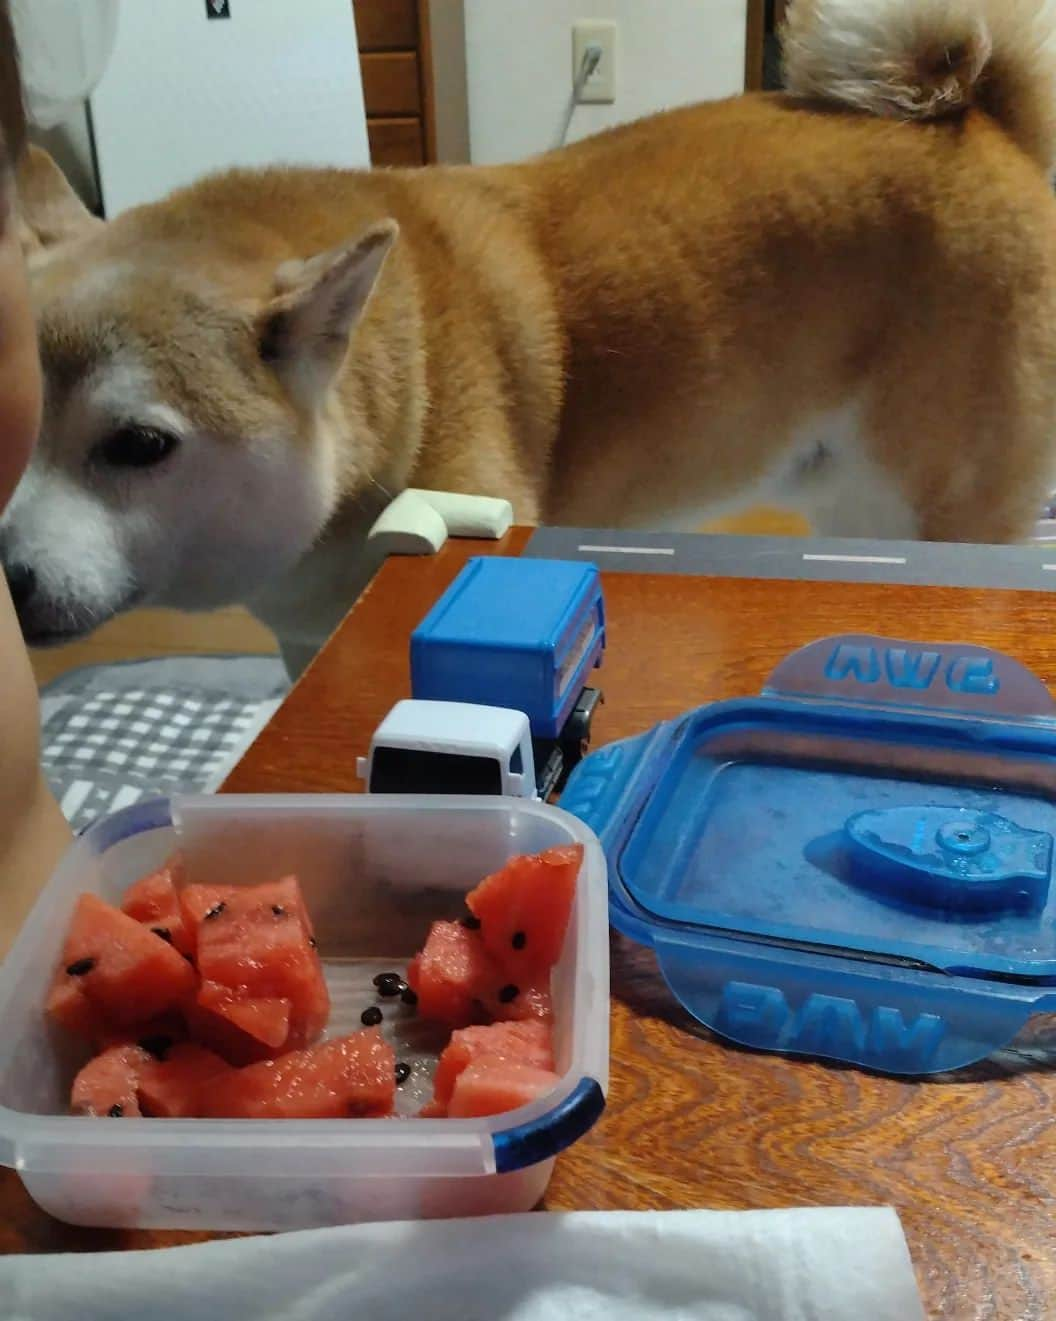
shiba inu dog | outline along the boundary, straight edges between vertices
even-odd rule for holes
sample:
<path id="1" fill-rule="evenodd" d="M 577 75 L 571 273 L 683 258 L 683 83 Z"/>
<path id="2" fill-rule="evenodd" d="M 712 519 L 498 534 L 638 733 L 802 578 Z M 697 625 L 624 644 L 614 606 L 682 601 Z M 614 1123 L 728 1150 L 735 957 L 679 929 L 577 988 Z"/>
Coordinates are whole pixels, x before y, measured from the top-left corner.
<path id="1" fill-rule="evenodd" d="M 1049 179 L 1056 154 L 1056 10 L 1047 0 L 794 0 L 786 33 L 787 92 L 670 111 L 518 165 L 353 172 L 276 169 L 218 175 L 103 224 L 84 211 L 49 158 L 35 152 L 23 170 L 21 201 L 46 383 L 45 420 L 37 454 L 0 528 L 0 551 L 29 643 L 62 642 L 141 602 L 199 609 L 243 601 L 274 627 L 296 669 L 370 578 L 363 536 L 386 501 L 408 486 L 507 496 L 521 521 L 692 529 L 713 511 L 765 496 L 804 511 L 821 533 L 1005 542 L 1024 535 L 1053 480 L 1056 454 L 1056 208 Z"/>

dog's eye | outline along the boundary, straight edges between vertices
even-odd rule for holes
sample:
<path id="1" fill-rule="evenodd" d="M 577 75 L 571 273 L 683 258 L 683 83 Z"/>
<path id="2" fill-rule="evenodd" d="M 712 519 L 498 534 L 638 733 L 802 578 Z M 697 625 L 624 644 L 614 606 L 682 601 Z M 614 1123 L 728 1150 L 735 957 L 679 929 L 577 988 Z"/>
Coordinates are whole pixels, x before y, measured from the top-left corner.
<path id="1" fill-rule="evenodd" d="M 169 456 L 179 444 L 179 438 L 169 432 L 147 427 L 125 426 L 105 438 L 96 448 L 95 455 L 98 461 L 109 466 L 142 468 L 157 465 Z"/>

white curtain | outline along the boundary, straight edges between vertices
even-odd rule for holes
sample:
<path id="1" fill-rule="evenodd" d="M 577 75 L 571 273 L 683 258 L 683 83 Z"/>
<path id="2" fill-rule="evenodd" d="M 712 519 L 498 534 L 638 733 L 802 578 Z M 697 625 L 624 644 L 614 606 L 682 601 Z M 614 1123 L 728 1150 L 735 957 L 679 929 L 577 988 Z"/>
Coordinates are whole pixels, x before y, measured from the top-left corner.
<path id="1" fill-rule="evenodd" d="M 31 122 L 39 129 L 52 129 L 70 119 L 95 89 L 113 52 L 117 29 L 119 0 L 13 0 L 12 16 L 20 52 L 27 110 Z"/>

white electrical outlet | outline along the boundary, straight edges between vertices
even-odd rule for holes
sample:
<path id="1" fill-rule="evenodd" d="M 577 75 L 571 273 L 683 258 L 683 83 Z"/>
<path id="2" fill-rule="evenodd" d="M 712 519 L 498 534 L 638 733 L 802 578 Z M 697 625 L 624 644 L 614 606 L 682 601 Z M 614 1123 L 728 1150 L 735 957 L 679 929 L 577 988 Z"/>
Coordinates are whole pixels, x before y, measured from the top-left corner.
<path id="1" fill-rule="evenodd" d="M 617 23 L 610 21 L 584 21 L 573 24 L 573 64 L 572 75 L 574 88 L 588 47 L 597 46 L 601 51 L 601 58 L 595 70 L 587 80 L 578 99 L 580 103 L 613 103 L 616 98 Z"/>

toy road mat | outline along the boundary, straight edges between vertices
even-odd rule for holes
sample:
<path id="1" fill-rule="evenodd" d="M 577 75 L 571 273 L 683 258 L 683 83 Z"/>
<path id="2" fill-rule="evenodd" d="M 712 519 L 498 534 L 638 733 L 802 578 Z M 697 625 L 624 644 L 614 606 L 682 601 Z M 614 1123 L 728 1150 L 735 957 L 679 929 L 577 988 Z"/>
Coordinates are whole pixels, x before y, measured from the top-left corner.
<path id="1" fill-rule="evenodd" d="M 1019 546 L 821 538 L 681 534 L 566 528 L 538 528 L 522 553 L 528 557 L 591 561 L 604 571 L 773 579 L 794 579 L 1044 591 L 1056 589 L 1056 542 L 1037 541 Z"/>

